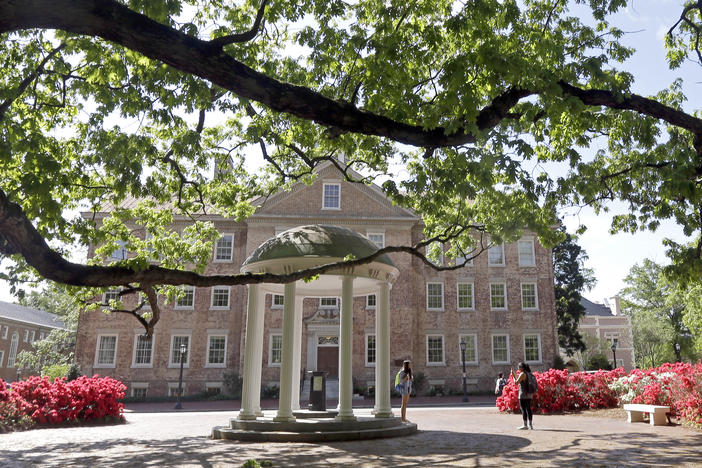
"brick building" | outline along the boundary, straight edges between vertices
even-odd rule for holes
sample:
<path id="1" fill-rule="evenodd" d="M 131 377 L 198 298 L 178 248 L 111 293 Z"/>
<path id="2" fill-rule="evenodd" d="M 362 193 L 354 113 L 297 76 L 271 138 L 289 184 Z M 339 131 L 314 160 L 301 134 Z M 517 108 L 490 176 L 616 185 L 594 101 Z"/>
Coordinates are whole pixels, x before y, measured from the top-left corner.
<path id="1" fill-rule="evenodd" d="M 0 301 L 0 378 L 6 381 L 16 381 L 18 376 L 18 369 L 16 365 L 16 356 L 23 351 L 32 351 L 34 342 L 45 338 L 52 330 L 65 328 L 59 317 L 54 314 L 40 310 Z M 20 377 L 27 377 L 26 371 Z"/>
<path id="2" fill-rule="evenodd" d="M 549 369 L 558 350 L 551 251 L 540 246 L 535 236 L 526 235 L 517 242 L 493 247 L 461 270 L 437 272 L 409 254 L 390 254 L 400 273 L 390 290 L 391 367 L 394 373 L 404 358 L 412 360 L 415 373 L 423 372 L 431 386 L 458 389 L 462 380 L 460 341 L 465 339 L 469 390 L 492 390 L 497 373 L 507 371 L 524 359 L 536 370 Z M 142 338 L 143 330 L 133 318 L 120 314 L 82 313 L 78 329 L 76 357 L 84 373 L 110 375 L 125 381 L 134 396 L 173 394 L 177 388 L 181 345 L 186 345 L 184 381 L 186 394 L 220 390 L 225 372 L 242 372 L 248 288 L 241 286 L 207 288 L 186 288 L 187 295 L 175 304 L 165 305 L 152 341 Z M 201 219 L 212 221 L 222 236 L 215 244 L 206 274 L 238 273 L 244 260 L 264 241 L 294 226 L 320 224 L 342 226 L 364 235 L 380 246 L 414 244 L 422 239 L 422 221 L 412 212 L 392 204 L 377 186 L 347 183 L 331 164 L 321 167 L 312 186 L 301 183 L 288 190 L 257 201 L 258 211 L 242 223 L 212 215 Z M 327 370 L 332 380 L 338 373 L 340 297 L 308 297 L 303 300 L 302 370 Z M 353 380 L 360 387 L 374 386 L 375 362 L 375 295 L 354 298 Z M 282 296 L 266 295 L 261 384 L 278 385 L 282 350 Z M 183 217 L 174 221 L 173 230 L 180 231 L 190 222 Z"/>

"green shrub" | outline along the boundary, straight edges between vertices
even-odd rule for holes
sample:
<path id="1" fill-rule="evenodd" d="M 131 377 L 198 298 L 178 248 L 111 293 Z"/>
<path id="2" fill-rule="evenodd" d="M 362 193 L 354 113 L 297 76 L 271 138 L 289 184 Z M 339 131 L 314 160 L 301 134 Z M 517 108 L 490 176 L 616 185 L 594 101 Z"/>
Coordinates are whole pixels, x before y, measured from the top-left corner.
<path id="1" fill-rule="evenodd" d="M 69 381 L 75 380 L 81 376 L 82 376 L 82 374 L 80 370 L 80 366 L 76 363 L 71 363 L 67 372 L 66 373 L 66 380 Z"/>
<path id="2" fill-rule="evenodd" d="M 428 382 L 426 377 L 423 372 L 418 372 L 413 374 L 413 384 L 412 382 L 413 393 L 416 395 L 424 395 L 426 391 Z"/>
<path id="3" fill-rule="evenodd" d="M 66 377 L 70 368 L 71 364 L 56 364 L 52 365 L 44 366 L 40 375 L 49 377 L 52 382 L 57 378 Z"/>
<path id="4" fill-rule="evenodd" d="M 605 355 L 600 353 L 593 355 L 590 359 L 587 364 L 587 370 L 601 370 L 599 369 L 608 370 L 612 370 L 611 364 Z"/>
<path id="5" fill-rule="evenodd" d="M 566 366 L 565 362 L 561 356 L 557 354 L 554 359 L 552 367 L 553 369 L 562 370 L 566 368 Z"/>
<path id="6" fill-rule="evenodd" d="M 243 379 L 237 372 L 233 371 L 231 372 L 225 372 L 223 375 L 223 385 L 225 393 L 234 399 L 240 399 L 242 393 Z"/>
<path id="7" fill-rule="evenodd" d="M 278 399 L 279 397 L 279 387 L 276 385 L 270 385 L 262 388 L 261 393 L 261 398 L 266 399 Z"/>

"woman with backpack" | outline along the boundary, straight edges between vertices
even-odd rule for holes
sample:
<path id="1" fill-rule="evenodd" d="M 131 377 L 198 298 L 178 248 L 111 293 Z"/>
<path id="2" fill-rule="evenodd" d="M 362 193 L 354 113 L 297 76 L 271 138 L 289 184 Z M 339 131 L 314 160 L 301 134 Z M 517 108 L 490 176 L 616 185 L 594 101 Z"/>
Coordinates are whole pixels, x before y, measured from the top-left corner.
<path id="1" fill-rule="evenodd" d="M 518 365 L 518 369 L 519 373 L 516 377 L 512 368 L 510 372 L 514 382 L 518 385 L 518 395 L 523 421 L 523 425 L 517 428 L 520 430 L 534 429 L 532 422 L 533 416 L 531 404 L 533 395 L 536 391 L 530 392 L 529 385 L 529 380 L 536 380 L 531 373 L 529 365 L 521 361 Z"/>
<path id="2" fill-rule="evenodd" d="M 401 418 L 403 422 L 406 422 L 406 411 L 411 389 L 413 378 L 409 360 L 405 360 L 403 363 L 403 367 L 396 376 L 395 388 L 401 395 L 402 400 L 401 413 Z"/>

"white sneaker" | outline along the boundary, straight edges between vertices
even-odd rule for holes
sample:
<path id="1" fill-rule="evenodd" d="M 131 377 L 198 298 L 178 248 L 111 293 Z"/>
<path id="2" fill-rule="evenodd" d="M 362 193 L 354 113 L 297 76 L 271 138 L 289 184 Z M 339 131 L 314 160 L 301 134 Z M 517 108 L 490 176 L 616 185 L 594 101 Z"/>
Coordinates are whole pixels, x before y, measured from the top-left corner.
<path id="1" fill-rule="evenodd" d="M 528 429 L 527 425 L 523 425 L 517 428 L 519 430 L 526 430 Z"/>

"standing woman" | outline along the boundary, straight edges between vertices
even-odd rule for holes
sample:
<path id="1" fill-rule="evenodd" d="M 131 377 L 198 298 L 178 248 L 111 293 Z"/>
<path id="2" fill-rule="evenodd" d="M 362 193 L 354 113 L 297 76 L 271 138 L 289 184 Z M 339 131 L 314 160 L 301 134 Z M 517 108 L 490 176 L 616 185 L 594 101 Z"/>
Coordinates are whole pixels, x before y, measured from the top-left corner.
<path id="1" fill-rule="evenodd" d="M 401 420 L 406 423 L 406 411 L 409 398 L 412 387 L 413 378 L 409 360 L 405 360 L 403 363 L 403 367 L 399 374 L 400 388 L 400 393 L 402 398 L 401 415 Z"/>
<path id="2" fill-rule="evenodd" d="M 534 429 L 532 422 L 533 416 L 531 404 L 532 402 L 532 396 L 528 390 L 528 378 L 527 373 L 531 372 L 529 365 L 521 361 L 518 365 L 518 374 L 516 377 L 512 368 L 510 372 L 514 381 L 518 386 L 518 395 L 523 421 L 523 425 L 517 428 L 520 430 Z"/>

